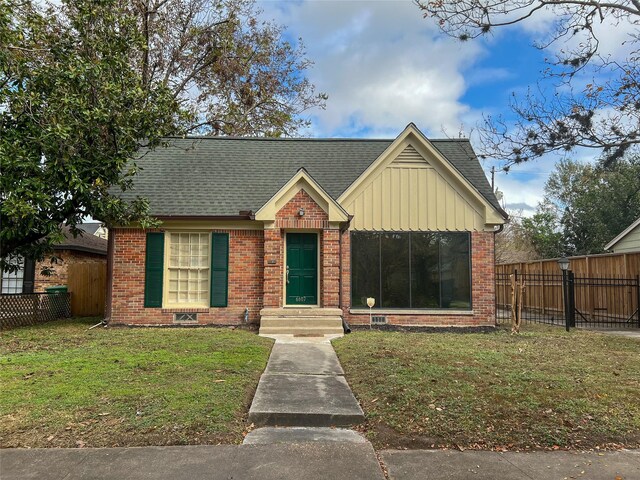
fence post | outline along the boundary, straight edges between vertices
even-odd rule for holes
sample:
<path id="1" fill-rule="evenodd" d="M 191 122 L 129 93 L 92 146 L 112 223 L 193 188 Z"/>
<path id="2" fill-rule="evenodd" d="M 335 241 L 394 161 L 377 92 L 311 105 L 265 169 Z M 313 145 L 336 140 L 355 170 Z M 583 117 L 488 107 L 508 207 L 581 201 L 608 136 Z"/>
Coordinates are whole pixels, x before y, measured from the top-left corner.
<path id="1" fill-rule="evenodd" d="M 640 275 L 636 275 L 636 287 L 637 307 L 637 311 L 636 309 L 638 320 L 638 328 L 640 328 Z"/>
<path id="2" fill-rule="evenodd" d="M 515 287 L 514 296 L 515 321 L 518 326 L 520 323 L 519 310 L 519 306 L 520 300 L 518 294 L 518 272 L 517 268 L 514 272 L 514 289 Z"/>
<path id="3" fill-rule="evenodd" d="M 567 271 L 563 269 L 562 272 L 562 291 L 563 301 L 565 325 L 566 331 L 569 332 L 570 326 L 568 311 L 568 304 Z"/>
<path id="4" fill-rule="evenodd" d="M 567 287 L 568 291 L 569 326 L 575 328 L 576 324 L 576 318 L 575 314 L 576 310 L 575 305 L 575 276 L 571 269 L 568 273 L 568 283 Z"/>

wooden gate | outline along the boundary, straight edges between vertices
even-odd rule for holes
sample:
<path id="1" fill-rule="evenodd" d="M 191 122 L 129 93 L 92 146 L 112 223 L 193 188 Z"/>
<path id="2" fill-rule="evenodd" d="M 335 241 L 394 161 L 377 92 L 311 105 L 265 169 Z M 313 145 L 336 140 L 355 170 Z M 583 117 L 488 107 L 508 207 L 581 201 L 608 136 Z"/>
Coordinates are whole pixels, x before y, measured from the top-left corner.
<path id="1" fill-rule="evenodd" d="M 105 311 L 107 274 L 106 276 L 106 263 L 88 263 L 77 263 L 68 265 L 68 289 L 71 294 L 71 312 L 73 316 L 103 316 Z"/>

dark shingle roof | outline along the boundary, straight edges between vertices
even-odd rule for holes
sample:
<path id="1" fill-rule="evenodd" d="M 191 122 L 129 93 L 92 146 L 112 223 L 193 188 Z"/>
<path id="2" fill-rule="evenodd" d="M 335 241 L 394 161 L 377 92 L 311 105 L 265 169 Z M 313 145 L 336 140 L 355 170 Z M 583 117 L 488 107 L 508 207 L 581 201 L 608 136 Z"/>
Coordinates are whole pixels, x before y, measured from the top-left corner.
<path id="1" fill-rule="evenodd" d="M 127 200 L 141 195 L 149 200 L 151 213 L 156 216 L 238 216 L 240 211 L 256 211 L 263 205 L 302 167 L 336 200 L 394 140 L 348 139 L 277 139 L 209 137 L 170 138 L 169 146 L 145 153 L 136 163 L 143 169 L 134 178 L 134 188 L 121 195 Z M 432 140 L 433 145 L 459 170 L 492 205 L 501 210 L 468 140 Z"/>
<path id="2" fill-rule="evenodd" d="M 95 235 L 96 231 L 99 229 L 102 224 L 100 223 L 88 222 L 90 223 L 83 223 L 78 225 L 78 228 L 90 234 Z"/>
<path id="3" fill-rule="evenodd" d="M 66 225 L 63 229 L 63 234 L 65 238 L 61 243 L 54 245 L 54 250 L 72 250 L 98 254 L 103 255 L 107 254 L 108 241 L 104 239 L 88 233 L 74 237 L 69 228 Z"/>

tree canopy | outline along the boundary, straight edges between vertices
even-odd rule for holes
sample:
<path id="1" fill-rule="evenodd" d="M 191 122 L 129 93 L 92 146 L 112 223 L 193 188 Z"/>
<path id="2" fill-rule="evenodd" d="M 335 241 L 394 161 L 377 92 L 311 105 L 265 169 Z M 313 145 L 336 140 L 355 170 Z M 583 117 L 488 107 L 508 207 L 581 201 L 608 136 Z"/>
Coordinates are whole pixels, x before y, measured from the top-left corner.
<path id="1" fill-rule="evenodd" d="M 48 6 L 33 2 L 4 2 L 0 4 L 0 156 L 2 174 L 0 178 L 0 249 L 2 256 L 19 255 L 40 258 L 61 238 L 61 226 L 66 223 L 74 228 L 87 214 L 105 221 L 148 220 L 144 198 L 126 205 L 109 191 L 129 188 L 137 167 L 129 161 L 141 146 L 159 146 L 162 137 L 178 130 L 183 115 L 170 90 L 160 83 L 143 84 L 140 76 L 130 65 L 131 56 L 144 45 L 134 17 L 113 0 L 87 1 L 79 0 L 55 6 Z"/>
<path id="2" fill-rule="evenodd" d="M 296 135 L 309 121 L 301 115 L 312 107 L 323 107 L 327 96 L 317 93 L 303 73 L 311 65 L 300 42 L 296 47 L 284 39 L 283 27 L 261 20 L 253 0 L 69 0 L 58 2 L 0 0 L 0 268 L 16 268 L 10 257 L 20 256 L 41 259 L 61 238 L 61 229 L 66 224 L 74 234 L 81 234 L 76 226 L 89 216 L 111 225 L 139 221 L 143 226 L 153 224 L 144 197 L 127 204 L 118 198 L 117 193 L 131 188 L 137 169 L 135 158 L 142 149 L 162 147 L 165 136 L 192 133 L 219 135 Z"/>
<path id="3" fill-rule="evenodd" d="M 640 2 L 633 0 L 606 2 L 594 0 L 416 0 L 426 17 L 434 18 L 445 33 L 464 41 L 491 34 L 496 30 L 546 15 L 551 17 L 550 28 L 540 35 L 535 44 L 537 48 L 548 51 L 547 64 L 538 83 L 524 96 L 513 96 L 511 106 L 516 120 L 488 116 L 480 129 L 483 154 L 504 161 L 505 168 L 552 153 L 565 153 L 579 148 L 594 149 L 607 165 L 638 149 L 640 142 L 640 80 L 638 39 L 638 25 L 640 21 Z M 630 32 L 613 52 L 602 52 L 601 33 L 606 29 L 619 28 Z"/>
<path id="4" fill-rule="evenodd" d="M 315 92 L 314 87 L 304 75 L 312 63 L 306 56 L 302 40 L 298 39 L 296 47 L 284 38 L 284 27 L 260 19 L 260 13 L 254 0 L 139 0 L 133 3 L 140 30 L 144 37 L 143 47 L 133 61 L 145 84 L 159 83 L 169 88 L 182 107 L 191 111 L 193 120 L 188 126 L 188 132 L 215 135 L 294 136 L 310 122 L 303 114 L 312 108 L 324 108 L 327 95 Z"/>
<path id="5" fill-rule="evenodd" d="M 576 255 L 602 253 L 605 245 L 640 216 L 640 157 L 634 156 L 620 160 L 611 168 L 606 169 L 599 165 L 586 164 L 571 160 L 565 160 L 559 163 L 545 184 L 545 201 L 538 205 L 536 212 L 531 218 L 522 218 L 522 227 L 527 238 L 529 238 L 540 258 L 550 258 L 566 255 Z"/>

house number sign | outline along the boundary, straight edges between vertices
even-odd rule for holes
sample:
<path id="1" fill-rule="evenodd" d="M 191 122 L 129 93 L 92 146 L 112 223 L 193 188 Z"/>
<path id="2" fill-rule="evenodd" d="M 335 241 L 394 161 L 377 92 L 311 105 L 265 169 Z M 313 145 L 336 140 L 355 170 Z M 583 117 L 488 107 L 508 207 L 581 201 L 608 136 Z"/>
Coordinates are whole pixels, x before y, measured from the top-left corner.
<path id="1" fill-rule="evenodd" d="M 296 302 L 305 302 L 306 300 L 306 296 L 300 296 L 296 297 Z"/>

